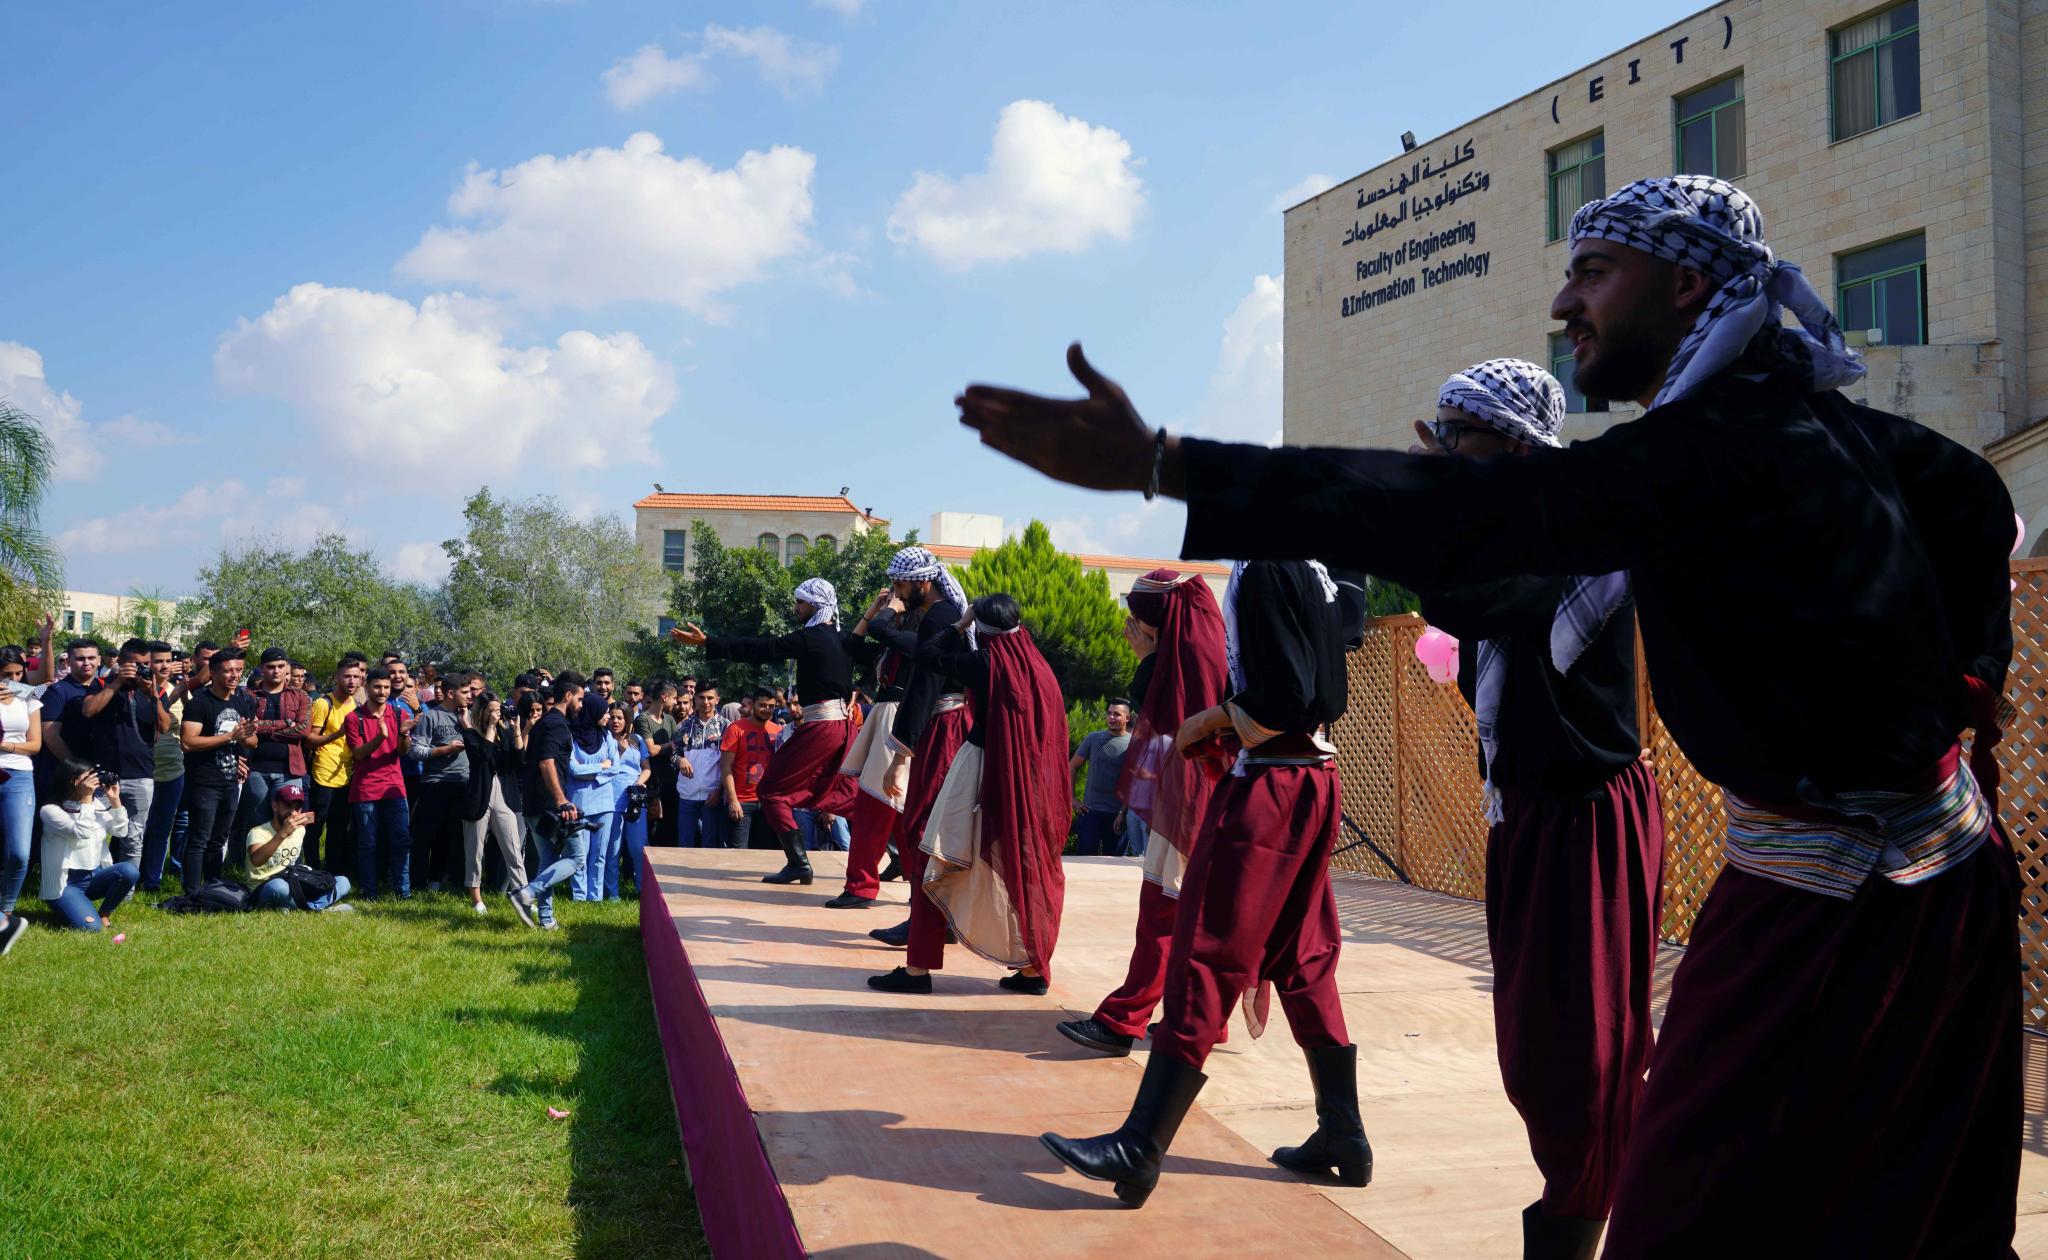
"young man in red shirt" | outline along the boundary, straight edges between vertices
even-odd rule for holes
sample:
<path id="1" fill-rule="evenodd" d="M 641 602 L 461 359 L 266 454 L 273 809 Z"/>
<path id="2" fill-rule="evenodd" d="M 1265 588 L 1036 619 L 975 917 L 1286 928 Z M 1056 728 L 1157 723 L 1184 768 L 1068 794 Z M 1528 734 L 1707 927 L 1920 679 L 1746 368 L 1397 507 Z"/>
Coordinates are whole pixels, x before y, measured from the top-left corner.
<path id="1" fill-rule="evenodd" d="M 776 701 L 772 691 L 757 688 L 741 718 L 728 726 L 721 741 L 721 765 L 730 834 L 728 848 L 748 848 L 752 823 L 759 812 L 758 787 L 765 776 L 781 725 L 772 720 Z M 776 847 L 765 842 L 760 848 Z"/>
<path id="2" fill-rule="evenodd" d="M 400 759 L 414 721 L 390 704 L 393 682 L 391 671 L 382 665 L 367 670 L 365 685 L 368 701 L 344 718 L 343 733 L 351 755 L 350 801 L 356 812 L 357 880 L 363 897 L 378 895 L 379 843 L 382 839 L 399 899 L 410 898 L 409 866 L 411 845 L 404 778 Z"/>

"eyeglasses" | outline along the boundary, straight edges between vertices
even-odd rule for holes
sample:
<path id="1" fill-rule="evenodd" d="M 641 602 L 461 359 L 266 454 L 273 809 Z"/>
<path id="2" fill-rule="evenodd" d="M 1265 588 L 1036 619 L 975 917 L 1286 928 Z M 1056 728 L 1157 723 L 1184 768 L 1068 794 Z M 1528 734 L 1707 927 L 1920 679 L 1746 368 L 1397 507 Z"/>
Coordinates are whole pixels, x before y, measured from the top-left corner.
<path id="1" fill-rule="evenodd" d="M 1440 446 L 1447 452 L 1455 452 L 1465 434 L 1484 434 L 1492 431 L 1482 427 L 1437 419 L 1429 422 L 1432 432 Z"/>

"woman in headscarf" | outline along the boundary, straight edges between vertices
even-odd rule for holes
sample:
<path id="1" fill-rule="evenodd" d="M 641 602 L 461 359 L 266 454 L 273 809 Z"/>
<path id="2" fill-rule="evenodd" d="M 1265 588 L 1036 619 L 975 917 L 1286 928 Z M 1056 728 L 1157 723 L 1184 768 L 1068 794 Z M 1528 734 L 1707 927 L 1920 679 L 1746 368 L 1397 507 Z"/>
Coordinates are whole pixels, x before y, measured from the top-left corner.
<path id="1" fill-rule="evenodd" d="M 1138 715 L 1117 788 L 1136 826 L 1142 825 L 1145 878 L 1141 884 L 1135 944 L 1125 979 L 1087 1019 L 1062 1021 L 1057 1028 L 1072 1041 L 1114 1055 L 1126 1055 L 1149 1021 L 1160 998 L 1183 871 L 1214 784 L 1198 763 L 1177 755 L 1173 739 L 1189 716 L 1215 707 L 1227 695 L 1224 624 L 1218 605 L 1205 580 L 1163 567 L 1141 576 L 1126 599 L 1130 614 L 1125 633 L 1141 658 L 1130 689 Z"/>
<path id="2" fill-rule="evenodd" d="M 859 787 L 837 773 L 852 742 L 853 726 L 847 719 L 847 703 L 852 693 L 854 660 L 847 637 L 837 628 L 838 600 L 831 582 L 815 577 L 797 585 L 793 618 L 801 628 L 781 636 L 713 637 L 694 624 L 674 628 L 670 634 L 681 645 L 701 648 L 708 658 L 758 663 L 795 662 L 797 700 L 802 706 L 802 721 L 795 736 L 774 753 L 757 790 L 762 819 L 779 841 L 786 859 L 783 869 L 762 879 L 768 883 L 809 885 L 814 879 L 794 811 L 798 807 L 845 813 Z"/>
<path id="3" fill-rule="evenodd" d="M 992 594 L 977 600 L 965 616 L 919 650 L 919 662 L 964 682 L 976 719 L 947 771 L 920 842 L 926 858 L 921 890 L 943 914 L 961 944 L 984 958 L 1016 970 L 997 983 L 1013 993 L 1045 994 L 1063 903 L 1064 879 L 1061 858 L 1071 819 L 1071 788 L 1065 773 L 1068 730 L 1059 686 L 1008 594 Z M 930 968 L 906 966 L 870 979 L 871 986 L 890 992 L 931 992 Z"/>

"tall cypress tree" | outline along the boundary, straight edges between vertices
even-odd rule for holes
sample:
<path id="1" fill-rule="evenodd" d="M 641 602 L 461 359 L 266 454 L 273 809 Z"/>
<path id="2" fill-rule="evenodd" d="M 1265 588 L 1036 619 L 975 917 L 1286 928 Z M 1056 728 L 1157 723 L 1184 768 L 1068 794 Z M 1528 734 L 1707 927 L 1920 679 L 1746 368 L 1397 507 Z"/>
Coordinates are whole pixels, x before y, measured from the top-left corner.
<path id="1" fill-rule="evenodd" d="M 1034 519 L 1021 536 L 978 554 L 957 573 L 969 598 L 1000 592 L 1010 594 L 1018 603 L 1025 621 L 1069 701 L 1097 701 L 1123 692 L 1137 663 L 1122 635 L 1125 611 L 1110 591 L 1105 573 L 1085 571 L 1078 561 L 1055 548 L 1045 525 Z"/>

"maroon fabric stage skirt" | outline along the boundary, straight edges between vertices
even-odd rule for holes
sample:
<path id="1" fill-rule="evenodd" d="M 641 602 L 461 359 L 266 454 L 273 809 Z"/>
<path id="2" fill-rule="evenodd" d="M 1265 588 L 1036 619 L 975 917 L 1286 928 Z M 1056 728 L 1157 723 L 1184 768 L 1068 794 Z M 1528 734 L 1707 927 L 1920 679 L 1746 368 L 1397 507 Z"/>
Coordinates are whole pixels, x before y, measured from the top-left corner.
<path id="1" fill-rule="evenodd" d="M 1535 1161 L 1544 1178 L 1542 1209 L 1546 1215 L 1594 1219 L 1606 1217 L 1652 1052 L 1651 990 L 1658 938 L 1663 832 L 1656 782 L 1647 761 L 1628 765 L 1591 798 L 1574 800 L 1503 795 L 1503 819 L 1488 836 L 1485 902 L 1488 937 L 1495 970 L 1494 1007 L 1498 1053 L 1506 1092 L 1526 1123 Z"/>
<path id="2" fill-rule="evenodd" d="M 1313 766 L 1249 766 L 1244 776 L 1226 776 L 1215 790 L 1182 883 L 1163 998 L 1164 1008 L 1153 1048 L 1200 1070 L 1243 993 L 1263 980 L 1273 983 L 1297 1043 L 1307 1049 L 1350 1044 L 1335 980 L 1341 933 L 1329 877 L 1329 859 L 1340 825 L 1339 775 L 1332 762 Z"/>
<path id="3" fill-rule="evenodd" d="M 944 914 L 923 892 L 923 878 L 927 857 L 921 847 L 922 834 L 950 766 L 972 727 L 971 709 L 964 705 L 933 716 L 920 738 L 911 763 L 898 839 L 899 861 L 910 887 L 910 933 L 906 960 L 908 965 L 934 970 L 941 970 L 948 927 Z"/>
<path id="4" fill-rule="evenodd" d="M 2003 1257 L 2012 1255 L 2023 1107 L 2018 871 L 2001 837 L 1949 872 L 1912 887 L 1872 877 L 1849 902 L 1794 888 L 1728 867 L 1718 876 L 1675 974 L 1667 1014 L 1615 1196 L 1605 1254 L 1609 1258 L 1718 1256 L 1881 1257 Z"/>
<path id="5" fill-rule="evenodd" d="M 795 734 L 771 755 L 766 772 L 757 788 L 762 820 L 778 838 L 797 829 L 794 808 L 812 808 L 843 815 L 851 808 L 858 781 L 838 773 L 856 730 L 852 721 L 813 721 L 800 724 Z"/>

